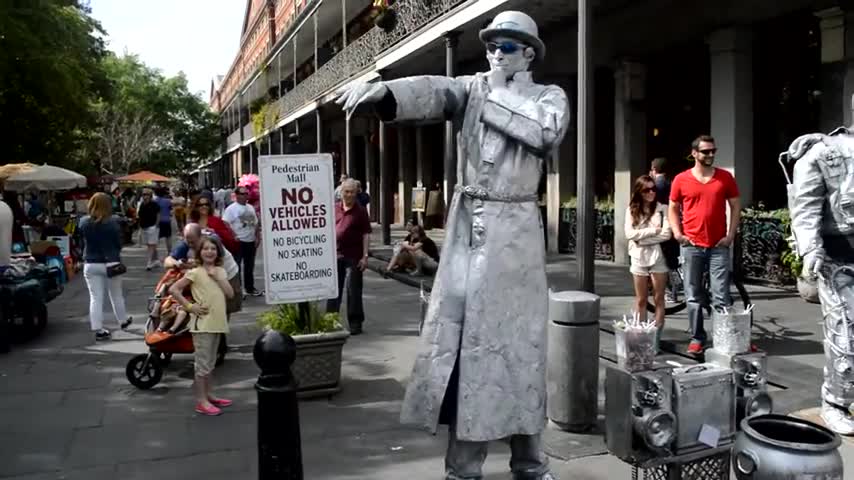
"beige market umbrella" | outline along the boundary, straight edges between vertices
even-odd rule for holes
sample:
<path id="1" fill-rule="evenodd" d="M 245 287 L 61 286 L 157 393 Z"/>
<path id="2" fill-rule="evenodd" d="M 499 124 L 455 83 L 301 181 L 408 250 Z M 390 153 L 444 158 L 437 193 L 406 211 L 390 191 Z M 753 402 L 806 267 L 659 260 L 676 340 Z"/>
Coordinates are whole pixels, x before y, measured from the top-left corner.
<path id="1" fill-rule="evenodd" d="M 5 189 L 15 191 L 44 190 L 42 191 L 68 190 L 78 188 L 86 187 L 87 184 L 86 177 L 70 170 L 45 164 L 43 165 L 37 165 L 27 164 L 29 167 L 22 167 L 19 171 L 8 176 L 3 182 Z"/>

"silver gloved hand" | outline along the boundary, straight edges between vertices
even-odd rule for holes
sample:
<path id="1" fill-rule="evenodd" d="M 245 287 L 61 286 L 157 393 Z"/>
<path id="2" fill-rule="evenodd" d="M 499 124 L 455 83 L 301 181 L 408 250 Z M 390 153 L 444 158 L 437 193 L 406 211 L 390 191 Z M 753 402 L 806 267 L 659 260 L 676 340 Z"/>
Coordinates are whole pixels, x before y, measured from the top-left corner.
<path id="1" fill-rule="evenodd" d="M 335 92 L 338 96 L 335 101 L 336 104 L 341 105 L 346 114 L 346 118 L 349 119 L 357 108 L 363 105 L 368 104 L 375 103 L 383 99 L 389 89 L 381 82 L 375 83 L 358 83 L 347 86 Z"/>
<path id="2" fill-rule="evenodd" d="M 811 251 L 803 257 L 803 262 L 802 277 L 809 279 L 814 279 L 818 277 L 821 272 L 824 262 L 825 253 L 823 249 L 819 248 Z"/>

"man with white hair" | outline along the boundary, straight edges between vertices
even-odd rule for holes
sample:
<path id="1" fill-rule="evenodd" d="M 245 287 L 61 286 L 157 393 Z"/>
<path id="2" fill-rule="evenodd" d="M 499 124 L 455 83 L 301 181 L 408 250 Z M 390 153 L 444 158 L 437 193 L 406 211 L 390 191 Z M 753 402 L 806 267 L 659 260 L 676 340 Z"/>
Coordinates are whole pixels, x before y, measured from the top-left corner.
<path id="1" fill-rule="evenodd" d="M 183 239 L 179 241 L 164 262 L 164 268 L 169 269 L 173 268 L 190 269 L 198 266 L 195 261 L 195 253 L 200 246 L 203 236 L 209 236 L 221 241 L 212 230 L 203 230 L 198 223 L 188 223 L 183 230 Z M 235 292 L 240 292 L 241 286 L 240 282 L 239 267 L 236 261 L 228 249 L 223 248 L 223 267 L 226 271 L 227 279 Z M 232 298 L 227 300 L 227 314 L 238 312 L 242 307 L 242 296 L 236 293 Z"/>
<path id="2" fill-rule="evenodd" d="M 569 119 L 568 97 L 560 87 L 534 84 L 529 68 L 532 62 L 544 59 L 545 48 L 533 19 L 521 12 L 504 11 L 480 32 L 491 71 L 458 78 L 423 76 L 347 87 L 338 99 L 349 116 L 368 105 L 386 122 L 422 123 L 452 120 L 457 132 L 459 158 L 456 190 L 449 209 L 445 243 L 425 320 L 420 346 L 402 409 L 402 422 L 417 424 L 435 433 L 439 424 L 449 424 L 449 442 L 445 463 L 447 480 L 480 479 L 489 441 L 510 437 L 511 469 L 515 480 L 554 480 L 540 449 L 540 435 L 546 424 L 545 346 L 548 306 L 544 243 L 537 192 L 544 165 L 565 134 Z"/>
<path id="3" fill-rule="evenodd" d="M 328 300 L 327 311 L 338 311 L 344 290 L 345 279 L 349 272 L 350 277 L 347 302 L 348 321 L 351 335 L 358 335 L 362 333 L 365 318 L 364 313 L 362 295 L 363 273 L 366 268 L 370 242 L 371 225 L 367 212 L 357 201 L 358 186 L 355 180 L 348 178 L 341 182 L 341 201 L 335 203 L 335 227 L 337 244 L 338 298 Z"/>

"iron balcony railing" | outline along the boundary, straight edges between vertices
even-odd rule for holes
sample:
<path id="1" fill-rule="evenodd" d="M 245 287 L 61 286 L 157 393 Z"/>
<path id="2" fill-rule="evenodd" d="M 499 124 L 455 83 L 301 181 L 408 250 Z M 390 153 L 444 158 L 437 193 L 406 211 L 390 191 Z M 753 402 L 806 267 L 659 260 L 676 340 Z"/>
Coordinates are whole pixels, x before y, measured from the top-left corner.
<path id="1" fill-rule="evenodd" d="M 396 10 L 398 19 L 395 28 L 387 32 L 376 26 L 350 44 L 293 89 L 284 95 L 280 100 L 279 118 L 284 118 L 335 87 L 354 77 L 372 65 L 378 56 L 402 40 L 415 33 L 436 19 L 450 11 L 465 0 L 399 0 L 389 8 Z"/>

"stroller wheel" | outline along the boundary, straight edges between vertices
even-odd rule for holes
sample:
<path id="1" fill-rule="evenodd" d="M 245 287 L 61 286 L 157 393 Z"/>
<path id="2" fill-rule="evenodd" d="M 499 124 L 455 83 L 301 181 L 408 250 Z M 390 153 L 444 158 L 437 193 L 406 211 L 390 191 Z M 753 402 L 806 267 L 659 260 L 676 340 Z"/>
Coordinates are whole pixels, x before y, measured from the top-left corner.
<path id="1" fill-rule="evenodd" d="M 126 376 L 130 383 L 140 389 L 149 389 L 158 383 L 162 377 L 163 369 L 157 355 L 148 353 L 137 355 L 131 358 L 126 367 Z"/>
<path id="2" fill-rule="evenodd" d="M 220 342 L 218 347 L 216 359 L 216 366 L 220 366 L 224 363 L 226 354 L 228 349 L 226 337 L 223 333 L 220 338 Z"/>

